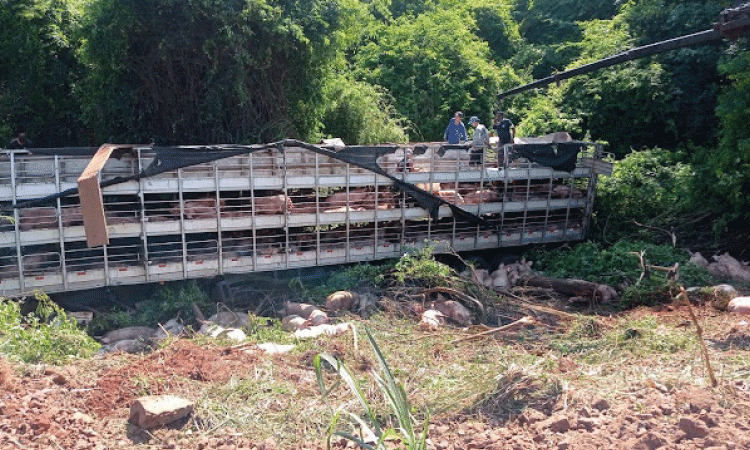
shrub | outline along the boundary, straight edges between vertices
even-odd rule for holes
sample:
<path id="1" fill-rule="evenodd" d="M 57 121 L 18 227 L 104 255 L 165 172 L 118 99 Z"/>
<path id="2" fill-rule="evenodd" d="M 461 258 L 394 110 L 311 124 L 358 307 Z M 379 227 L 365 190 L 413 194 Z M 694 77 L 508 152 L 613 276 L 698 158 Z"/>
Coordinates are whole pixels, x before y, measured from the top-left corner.
<path id="1" fill-rule="evenodd" d="M 182 283 L 162 286 L 155 293 L 152 298 L 139 303 L 137 311 L 133 312 L 121 310 L 115 310 L 102 317 L 96 317 L 89 327 L 89 332 L 93 334 L 101 334 L 110 330 L 130 326 L 155 326 L 160 323 L 164 323 L 172 318 L 179 317 L 185 324 L 191 324 L 196 320 L 191 303 L 195 303 L 205 314 L 216 307 L 215 303 L 210 301 L 207 294 L 201 290 L 196 281 L 192 280 Z"/>
<path id="2" fill-rule="evenodd" d="M 669 284 L 664 272 L 651 271 L 651 277 L 638 282 L 642 271 L 638 257 L 633 254 L 643 251 L 647 264 L 662 266 L 672 266 L 679 262 L 680 282 L 689 286 L 710 284 L 714 281 L 707 271 L 689 262 L 690 254 L 687 250 L 666 245 L 659 245 L 636 241 L 621 241 L 608 248 L 603 248 L 601 244 L 592 242 L 581 243 L 573 248 L 562 248 L 547 252 L 535 252 L 526 257 L 535 261 L 535 268 L 550 277 L 563 278 L 575 278 L 617 286 L 623 290 L 623 305 L 628 307 L 643 304 L 652 304 L 669 298 Z"/>
<path id="3" fill-rule="evenodd" d="M 395 265 L 392 275 L 395 280 L 402 284 L 415 284 L 429 286 L 440 286 L 445 285 L 455 276 L 455 272 L 448 266 L 435 260 L 433 256 L 433 247 L 426 246 L 404 254 Z"/>
<path id="4" fill-rule="evenodd" d="M 0 297 L 0 353 L 12 359 L 16 359 L 26 363 L 38 363 L 63 364 L 74 358 L 85 358 L 94 354 L 100 345 L 78 327 L 77 321 L 69 316 L 44 293 L 38 291 L 33 294 L 38 302 L 36 311 L 23 316 L 21 313 L 20 302 L 8 298 Z"/>
<path id="5" fill-rule="evenodd" d="M 603 242 L 615 242 L 623 238 L 634 239 L 653 239 L 653 228 L 670 229 L 678 217 L 695 211 L 695 206 L 690 202 L 693 185 L 694 170 L 691 165 L 680 162 L 676 153 L 660 149 L 655 149 L 630 153 L 625 159 L 616 162 L 612 176 L 603 178 L 598 186 L 598 196 L 595 208 L 592 237 Z M 669 239 L 669 233 L 660 232 L 656 235 L 663 239 Z"/>

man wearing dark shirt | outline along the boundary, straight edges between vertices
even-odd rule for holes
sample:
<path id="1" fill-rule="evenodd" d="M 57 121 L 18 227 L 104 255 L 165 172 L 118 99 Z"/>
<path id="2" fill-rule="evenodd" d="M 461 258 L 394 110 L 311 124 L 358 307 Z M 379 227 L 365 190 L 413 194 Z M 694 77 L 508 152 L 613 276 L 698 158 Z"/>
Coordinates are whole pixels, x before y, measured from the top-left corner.
<path id="1" fill-rule="evenodd" d="M 498 153 L 498 167 L 501 167 L 501 164 L 503 152 L 502 152 L 504 144 L 511 144 L 514 142 L 515 134 L 515 127 L 511 120 L 504 117 L 504 111 L 498 111 L 493 124 L 493 128 L 496 132 L 499 138 Z"/>
<path id="2" fill-rule="evenodd" d="M 9 149 L 20 149 L 29 148 L 33 147 L 33 142 L 27 138 L 25 132 L 20 132 L 17 137 L 11 140 L 8 146 Z"/>

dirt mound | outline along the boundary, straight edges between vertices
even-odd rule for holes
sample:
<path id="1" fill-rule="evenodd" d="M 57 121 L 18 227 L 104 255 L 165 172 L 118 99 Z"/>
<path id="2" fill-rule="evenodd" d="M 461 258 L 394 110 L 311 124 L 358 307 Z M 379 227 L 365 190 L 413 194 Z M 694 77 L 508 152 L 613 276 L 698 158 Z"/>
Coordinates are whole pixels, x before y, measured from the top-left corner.
<path id="1" fill-rule="evenodd" d="M 230 348 L 204 347 L 188 340 L 178 340 L 172 344 L 145 357 L 135 360 L 131 363 L 108 372 L 99 379 L 85 402 L 87 408 L 99 415 L 110 416 L 123 407 L 129 407 L 133 399 L 145 395 L 158 395 L 168 393 L 179 393 L 193 382 L 221 382 L 229 380 L 232 376 L 249 371 L 257 363 L 257 356 L 251 353 L 234 351 Z"/>

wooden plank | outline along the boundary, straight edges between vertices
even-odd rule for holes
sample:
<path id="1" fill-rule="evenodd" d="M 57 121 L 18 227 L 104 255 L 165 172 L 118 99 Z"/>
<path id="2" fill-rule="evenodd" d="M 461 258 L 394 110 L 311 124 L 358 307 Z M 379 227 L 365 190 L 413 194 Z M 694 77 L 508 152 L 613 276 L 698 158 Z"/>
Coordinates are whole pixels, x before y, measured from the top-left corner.
<path id="1" fill-rule="evenodd" d="M 106 219 L 103 204 L 102 194 L 99 182 L 99 174 L 114 150 L 120 146 L 112 144 L 104 144 L 98 150 L 80 176 L 77 181 L 79 190 L 79 194 L 87 243 L 89 247 L 101 246 L 109 243 Z"/>

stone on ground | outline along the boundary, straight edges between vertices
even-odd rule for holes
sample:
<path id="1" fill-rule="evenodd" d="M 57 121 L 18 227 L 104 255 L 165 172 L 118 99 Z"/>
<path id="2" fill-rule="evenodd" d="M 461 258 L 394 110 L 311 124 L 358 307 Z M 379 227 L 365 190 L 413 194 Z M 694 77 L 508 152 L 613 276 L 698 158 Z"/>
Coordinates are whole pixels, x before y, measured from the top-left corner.
<path id="1" fill-rule="evenodd" d="M 135 425 L 142 429 L 151 429 L 166 425 L 182 418 L 192 413 L 194 407 L 194 403 L 178 397 L 169 395 L 161 396 L 147 396 L 139 398 L 131 405 L 130 412 L 129 421 Z"/>

